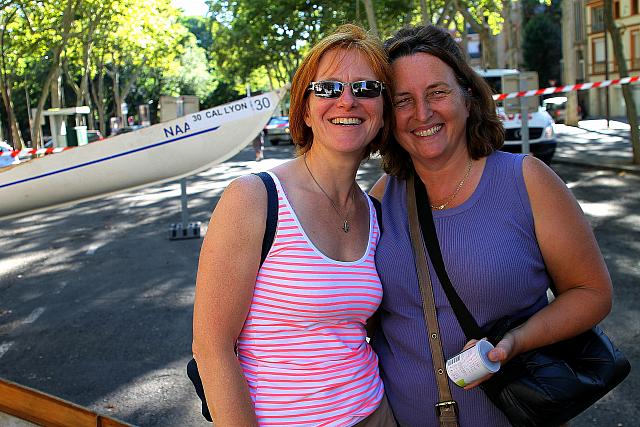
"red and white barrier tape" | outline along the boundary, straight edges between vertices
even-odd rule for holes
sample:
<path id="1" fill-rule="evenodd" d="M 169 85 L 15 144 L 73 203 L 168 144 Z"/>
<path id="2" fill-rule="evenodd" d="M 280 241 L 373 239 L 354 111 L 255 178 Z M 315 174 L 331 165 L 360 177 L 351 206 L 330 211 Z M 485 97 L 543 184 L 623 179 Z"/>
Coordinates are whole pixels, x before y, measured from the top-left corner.
<path id="1" fill-rule="evenodd" d="M 514 92 L 503 94 L 497 94 L 493 95 L 493 100 L 498 101 L 522 97 L 527 97 L 559 93 L 596 88 L 601 88 L 614 85 L 621 85 L 636 82 L 640 80 L 640 76 L 632 76 L 624 78 L 594 82 L 589 82 L 557 87 L 551 87 L 526 91 Z M 15 157 L 21 155 L 21 156 L 57 153 L 74 147 L 60 147 L 58 148 L 36 149 L 28 149 L 0 152 L 0 156 L 10 156 Z"/>
<path id="2" fill-rule="evenodd" d="M 55 148 L 33 149 L 28 149 L 8 151 L 0 152 L 0 156 L 10 156 L 14 158 L 18 156 L 36 155 L 45 154 L 43 155 L 49 154 L 56 153 L 67 150 L 75 147 L 59 147 Z"/>
<path id="3" fill-rule="evenodd" d="M 542 95 L 582 90 L 605 87 L 613 85 L 619 85 L 632 83 L 640 80 L 640 76 L 632 76 L 613 80 L 608 80 L 597 82 L 589 82 L 571 85 L 567 85 L 559 87 L 551 87 L 526 91 L 514 92 L 503 94 L 497 94 L 493 95 L 493 99 L 496 101 L 521 97 L 525 97 Z"/>

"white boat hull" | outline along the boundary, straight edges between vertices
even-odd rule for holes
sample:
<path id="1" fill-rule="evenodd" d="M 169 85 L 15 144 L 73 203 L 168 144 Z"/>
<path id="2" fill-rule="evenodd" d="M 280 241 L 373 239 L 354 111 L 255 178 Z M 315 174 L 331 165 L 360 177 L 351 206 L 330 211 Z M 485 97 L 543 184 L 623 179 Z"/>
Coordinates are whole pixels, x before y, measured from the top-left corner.
<path id="1" fill-rule="evenodd" d="M 10 218 L 104 196 L 122 191 L 148 186 L 194 174 L 222 162 L 235 155 L 261 131 L 277 107 L 284 90 L 277 91 L 237 101 L 159 124 L 26 162 L 4 170 L 0 169 L 0 218 Z"/>

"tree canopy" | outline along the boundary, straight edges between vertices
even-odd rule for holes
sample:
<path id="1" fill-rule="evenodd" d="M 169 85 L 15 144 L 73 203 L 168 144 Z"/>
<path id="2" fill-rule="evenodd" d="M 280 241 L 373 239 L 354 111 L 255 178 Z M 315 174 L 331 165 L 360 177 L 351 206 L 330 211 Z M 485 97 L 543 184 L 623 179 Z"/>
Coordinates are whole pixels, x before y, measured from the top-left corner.
<path id="1" fill-rule="evenodd" d="M 468 28 L 473 28 L 488 45 L 501 30 L 504 21 L 503 8 L 515 0 L 356 0 L 349 2 L 334 0 L 208 0 L 209 13 L 203 17 L 185 16 L 167 0 L 149 0 L 142 2 L 127 0 L 0 0 L 0 94 L 1 138 L 8 139 L 18 148 L 24 140 L 38 142 L 40 126 L 32 126 L 44 110 L 51 107 L 89 105 L 92 111 L 87 124 L 108 134 L 109 119 L 115 117 L 122 121 L 136 114 L 135 105 L 148 104 L 154 110 L 161 95 L 198 95 L 203 108 L 234 100 L 248 91 L 264 91 L 287 84 L 309 47 L 339 25 L 348 22 L 357 23 L 376 32 L 383 40 L 405 24 L 432 23 L 463 35 Z M 29 115 L 28 106 L 38 111 L 34 117 Z M 488 55 L 488 66 L 496 59 Z M 130 106 L 126 114 L 121 108 Z"/>

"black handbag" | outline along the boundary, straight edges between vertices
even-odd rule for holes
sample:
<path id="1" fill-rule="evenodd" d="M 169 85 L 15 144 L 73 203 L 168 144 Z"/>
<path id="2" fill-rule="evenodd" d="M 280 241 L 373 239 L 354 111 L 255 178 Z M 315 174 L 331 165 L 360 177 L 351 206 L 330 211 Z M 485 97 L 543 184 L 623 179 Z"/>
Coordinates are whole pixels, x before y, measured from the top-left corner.
<path id="1" fill-rule="evenodd" d="M 517 427 L 558 426 L 577 416 L 619 384 L 630 372 L 630 363 L 599 327 L 595 327 L 577 336 L 560 342 L 523 353 L 513 358 L 488 380 L 482 383 L 481 387 L 490 399 L 507 417 L 512 425 Z M 507 318 L 497 321 L 487 330 L 482 330 L 457 294 L 446 272 L 438 242 L 432 213 L 429 207 L 428 196 L 422 181 L 416 177 L 414 181 L 418 215 L 427 250 L 440 281 L 467 339 L 487 337 L 495 346 L 508 331 L 527 320 Z"/>

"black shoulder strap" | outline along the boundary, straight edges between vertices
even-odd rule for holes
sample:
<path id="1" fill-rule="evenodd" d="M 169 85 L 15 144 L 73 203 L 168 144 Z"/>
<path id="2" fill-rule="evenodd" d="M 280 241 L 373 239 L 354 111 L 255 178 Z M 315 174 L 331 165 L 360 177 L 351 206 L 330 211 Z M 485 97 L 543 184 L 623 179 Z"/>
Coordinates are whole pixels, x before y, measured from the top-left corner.
<path id="1" fill-rule="evenodd" d="M 262 244 L 262 248 L 260 266 L 264 262 L 272 245 L 275 235 L 278 217 L 278 197 L 275 183 L 270 175 L 266 172 L 254 173 L 262 180 L 267 192 L 268 200 L 268 208 L 267 212 L 265 232 Z"/>
<path id="2" fill-rule="evenodd" d="M 414 183 L 418 216 L 427 251 L 442 286 L 459 323 L 467 338 L 468 339 L 474 338 L 479 339 L 485 336 L 484 334 L 462 300 L 461 300 L 450 280 L 444 264 L 437 236 L 434 222 L 426 189 L 419 177 L 415 176 Z"/>
<path id="3" fill-rule="evenodd" d="M 368 195 L 372 202 L 374 206 L 376 212 L 378 225 L 380 232 L 381 234 L 383 230 L 382 219 L 382 209 L 381 202 L 376 198 L 369 194 Z"/>

